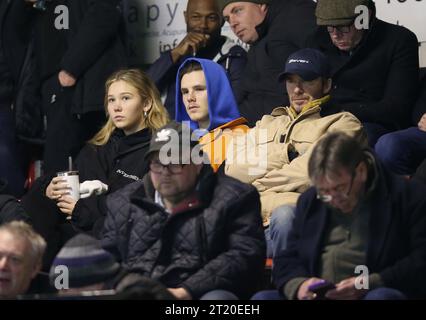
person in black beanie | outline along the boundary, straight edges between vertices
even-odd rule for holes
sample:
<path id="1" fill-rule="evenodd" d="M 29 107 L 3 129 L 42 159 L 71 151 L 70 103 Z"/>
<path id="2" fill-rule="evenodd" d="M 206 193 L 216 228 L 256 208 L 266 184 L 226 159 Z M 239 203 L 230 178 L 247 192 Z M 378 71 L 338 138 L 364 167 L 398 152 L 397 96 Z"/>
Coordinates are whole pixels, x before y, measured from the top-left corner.
<path id="1" fill-rule="evenodd" d="M 104 288 L 104 284 L 107 280 L 111 280 L 120 271 L 120 266 L 109 252 L 103 250 L 98 240 L 88 235 L 83 234 L 79 234 L 68 241 L 65 245 L 59 252 L 52 264 L 49 275 L 51 285 L 58 290 L 66 289 L 70 293 L 75 293 L 92 290 L 100 290 Z M 68 279 L 64 278 L 62 283 L 61 272 L 65 267 L 67 271 L 64 275 L 68 274 Z"/>
<path id="2" fill-rule="evenodd" d="M 59 294 L 68 296 L 72 295 L 77 296 L 83 292 L 101 290 L 112 290 L 113 299 L 164 299 L 171 300 L 175 298 L 169 293 L 165 287 L 158 282 L 144 277 L 135 270 L 127 270 L 121 267 L 112 254 L 102 248 L 100 241 L 88 235 L 83 234 L 79 234 L 68 241 L 58 254 L 53 262 L 49 275 L 51 286 L 59 290 Z"/>

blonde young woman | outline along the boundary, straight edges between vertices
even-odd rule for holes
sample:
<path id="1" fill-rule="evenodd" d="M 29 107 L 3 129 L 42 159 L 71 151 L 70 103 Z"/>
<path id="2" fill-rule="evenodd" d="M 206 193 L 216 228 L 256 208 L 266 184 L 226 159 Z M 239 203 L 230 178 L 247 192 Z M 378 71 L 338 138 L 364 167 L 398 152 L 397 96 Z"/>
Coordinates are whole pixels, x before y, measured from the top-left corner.
<path id="1" fill-rule="evenodd" d="M 106 83 L 105 103 L 108 120 L 104 126 L 89 142 L 81 151 L 75 162 L 75 170 L 79 171 L 81 198 L 77 201 L 73 200 L 67 193 L 66 185 L 60 177 L 45 177 L 45 196 L 54 201 L 58 210 L 55 210 L 56 219 L 61 226 L 66 229 L 65 236 L 61 237 L 59 247 L 70 236 L 78 232 L 89 232 L 96 236 L 100 235 L 103 225 L 105 201 L 105 194 L 113 192 L 128 184 L 141 179 L 148 170 L 147 164 L 143 161 L 145 153 L 148 149 L 152 131 L 161 127 L 169 121 L 169 116 L 161 102 L 159 93 L 155 86 L 145 73 L 135 69 L 119 71 L 110 76 Z M 32 214 L 33 222 L 41 225 L 42 230 L 46 228 L 46 218 L 42 221 L 35 221 Z"/>

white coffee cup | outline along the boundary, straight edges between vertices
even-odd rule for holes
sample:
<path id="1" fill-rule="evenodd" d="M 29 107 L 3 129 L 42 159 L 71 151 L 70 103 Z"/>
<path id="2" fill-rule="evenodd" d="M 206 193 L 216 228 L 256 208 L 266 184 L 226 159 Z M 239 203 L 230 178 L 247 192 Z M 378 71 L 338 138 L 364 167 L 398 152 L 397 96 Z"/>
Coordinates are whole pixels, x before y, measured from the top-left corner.
<path id="1" fill-rule="evenodd" d="M 62 172 L 58 172 L 56 176 L 61 177 L 62 180 L 65 180 L 67 184 L 70 189 L 70 193 L 69 196 L 75 200 L 77 200 L 76 201 L 80 199 L 80 189 L 79 176 L 79 172 L 77 171 L 64 171 Z"/>

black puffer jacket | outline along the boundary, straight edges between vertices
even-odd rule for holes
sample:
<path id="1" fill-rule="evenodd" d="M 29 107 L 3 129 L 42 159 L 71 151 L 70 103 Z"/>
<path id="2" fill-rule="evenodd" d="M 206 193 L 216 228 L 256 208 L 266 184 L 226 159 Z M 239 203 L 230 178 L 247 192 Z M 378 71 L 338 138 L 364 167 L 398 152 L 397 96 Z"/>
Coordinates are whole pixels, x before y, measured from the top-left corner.
<path id="1" fill-rule="evenodd" d="M 216 289 L 228 290 L 243 298 L 248 298 L 256 289 L 263 274 L 265 251 L 265 242 L 260 213 L 260 205 L 259 196 L 255 188 L 229 177 L 214 175 L 210 167 L 206 166 L 202 171 L 197 189 L 197 197 L 190 199 L 171 215 L 153 201 L 154 191 L 148 177 L 144 181 L 134 183 L 111 195 L 107 199 L 108 214 L 105 223 L 103 245 L 117 254 L 126 267 L 136 267 L 146 276 L 159 281 L 168 287 L 185 287 L 195 300 L 208 291 Z"/>

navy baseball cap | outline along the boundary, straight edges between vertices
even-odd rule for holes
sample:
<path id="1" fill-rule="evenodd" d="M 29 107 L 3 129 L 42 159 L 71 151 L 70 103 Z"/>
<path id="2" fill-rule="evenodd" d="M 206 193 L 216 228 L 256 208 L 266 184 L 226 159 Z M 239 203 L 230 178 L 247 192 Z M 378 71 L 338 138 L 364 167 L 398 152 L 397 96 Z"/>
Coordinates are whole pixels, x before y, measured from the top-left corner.
<path id="1" fill-rule="evenodd" d="M 299 75 L 302 79 L 306 81 L 310 81 L 320 77 L 330 78 L 330 66 L 327 57 L 323 53 L 318 50 L 309 48 L 305 48 L 297 51 L 290 55 L 285 65 L 285 69 L 279 76 L 277 81 L 282 82 L 288 75 L 293 74 Z"/>

